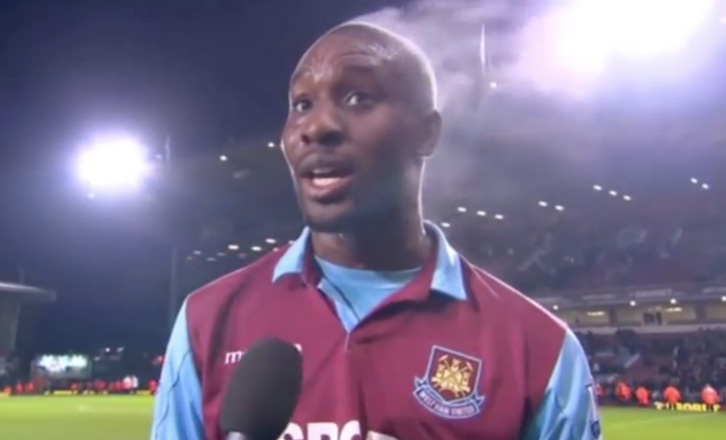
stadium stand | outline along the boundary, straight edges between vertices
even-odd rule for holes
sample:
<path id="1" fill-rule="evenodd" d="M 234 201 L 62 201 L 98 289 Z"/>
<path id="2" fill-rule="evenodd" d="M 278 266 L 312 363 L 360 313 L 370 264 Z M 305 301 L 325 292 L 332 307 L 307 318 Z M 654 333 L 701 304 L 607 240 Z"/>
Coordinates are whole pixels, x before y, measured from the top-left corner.
<path id="1" fill-rule="evenodd" d="M 14 349 L 21 304 L 26 303 L 50 302 L 55 300 L 55 292 L 43 289 L 12 283 L 0 282 L 0 356 L 13 350 Z"/>

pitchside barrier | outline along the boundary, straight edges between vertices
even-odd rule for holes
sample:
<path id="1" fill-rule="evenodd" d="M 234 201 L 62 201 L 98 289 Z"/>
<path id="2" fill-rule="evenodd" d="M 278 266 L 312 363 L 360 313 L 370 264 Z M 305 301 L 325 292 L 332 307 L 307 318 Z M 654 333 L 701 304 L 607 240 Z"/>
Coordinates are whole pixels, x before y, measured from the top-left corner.
<path id="1" fill-rule="evenodd" d="M 123 392 L 94 391 L 92 390 L 77 391 L 71 390 L 54 390 L 41 392 L 23 393 L 18 393 L 3 391 L 5 392 L 0 392 L 0 398 L 5 397 L 15 397 L 38 396 L 123 396 L 128 395 L 147 396 L 151 396 L 154 394 L 149 390 L 140 389 L 135 391 Z"/>
<path id="2" fill-rule="evenodd" d="M 701 403 L 677 403 L 674 405 L 669 405 L 668 403 L 656 401 L 657 402 L 653 402 L 653 407 L 658 410 L 667 410 L 681 412 L 726 412 L 726 407 L 720 404 L 708 405 Z"/>

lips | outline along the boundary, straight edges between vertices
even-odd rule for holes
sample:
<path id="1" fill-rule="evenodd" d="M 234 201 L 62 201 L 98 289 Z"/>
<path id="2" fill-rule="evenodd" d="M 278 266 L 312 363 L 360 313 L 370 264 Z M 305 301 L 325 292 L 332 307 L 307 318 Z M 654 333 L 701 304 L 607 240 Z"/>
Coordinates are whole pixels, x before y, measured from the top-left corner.
<path id="1" fill-rule="evenodd" d="M 304 194 L 310 198 L 322 202 L 329 202 L 339 198 L 346 193 L 352 179 L 353 173 L 353 167 L 351 162 L 345 159 L 310 156 L 302 162 L 298 173 Z"/>

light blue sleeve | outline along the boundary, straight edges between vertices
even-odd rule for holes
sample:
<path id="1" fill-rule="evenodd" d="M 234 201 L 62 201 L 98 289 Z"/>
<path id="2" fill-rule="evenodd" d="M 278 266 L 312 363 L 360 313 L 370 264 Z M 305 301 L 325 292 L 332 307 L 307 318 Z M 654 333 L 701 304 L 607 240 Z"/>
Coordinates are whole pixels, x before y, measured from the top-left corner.
<path id="1" fill-rule="evenodd" d="M 522 440 L 602 440 L 601 426 L 598 412 L 595 385 L 590 370 L 585 352 L 574 334 L 569 329 L 565 336 L 558 360 L 551 376 L 541 404 L 537 412 L 526 428 Z"/>
<path id="2" fill-rule="evenodd" d="M 202 410 L 201 387 L 200 381 L 195 368 L 189 339 L 186 315 L 186 301 L 185 301 L 176 320 L 170 339 L 165 357 L 155 401 L 151 436 L 151 440 L 204 440 Z"/>

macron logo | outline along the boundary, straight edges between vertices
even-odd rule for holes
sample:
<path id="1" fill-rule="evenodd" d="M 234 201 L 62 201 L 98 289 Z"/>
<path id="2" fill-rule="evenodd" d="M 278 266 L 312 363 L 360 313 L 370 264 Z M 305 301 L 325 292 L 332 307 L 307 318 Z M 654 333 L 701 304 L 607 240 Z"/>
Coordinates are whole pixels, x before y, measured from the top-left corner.
<path id="1" fill-rule="evenodd" d="M 240 362 L 245 352 L 240 350 L 241 351 L 231 351 L 225 353 L 224 362 L 225 365 L 231 365 L 236 364 Z M 294 344 L 295 348 L 302 354 L 302 348 L 301 344 Z"/>

